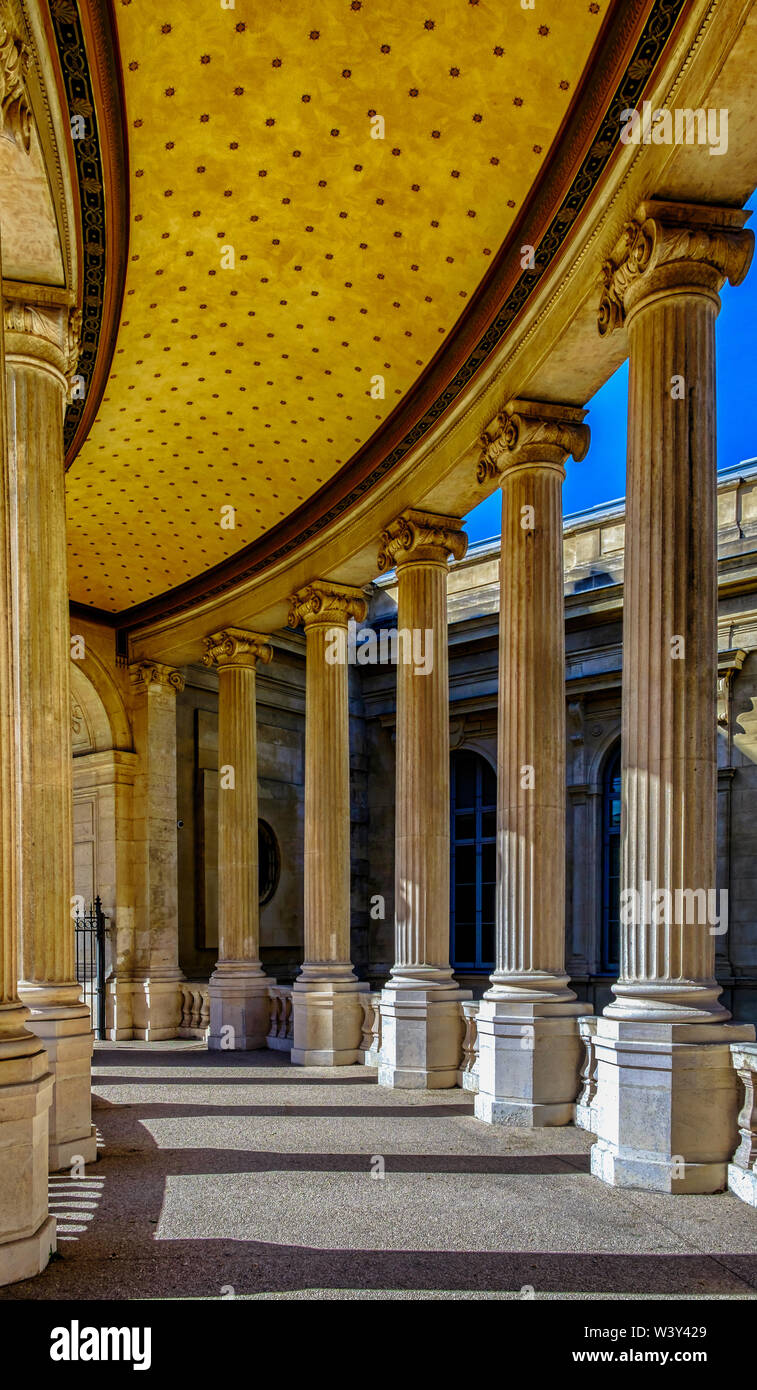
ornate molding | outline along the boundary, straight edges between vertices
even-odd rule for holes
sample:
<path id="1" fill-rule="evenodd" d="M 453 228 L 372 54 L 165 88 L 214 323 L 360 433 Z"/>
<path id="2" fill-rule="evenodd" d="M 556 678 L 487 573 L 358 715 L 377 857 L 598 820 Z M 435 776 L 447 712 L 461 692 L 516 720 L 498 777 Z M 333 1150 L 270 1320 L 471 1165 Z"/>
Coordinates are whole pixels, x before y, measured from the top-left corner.
<path id="1" fill-rule="evenodd" d="M 633 221 L 627 223 L 611 257 L 602 266 L 602 290 L 598 314 L 599 336 L 605 336 L 623 324 L 630 311 L 650 293 L 693 286 L 716 294 L 726 279 L 734 286 L 742 282 L 749 268 L 754 247 L 754 234 L 744 228 L 747 213 L 728 208 L 649 201 L 640 206 Z"/>
<path id="2" fill-rule="evenodd" d="M 178 670 L 162 663 L 149 661 L 140 661 L 129 665 L 129 676 L 135 693 L 146 693 L 149 688 L 155 686 L 163 687 L 177 694 L 184 689 L 184 678 Z"/>
<path id="3" fill-rule="evenodd" d="M 26 88 L 26 77 L 30 62 L 30 54 L 23 40 L 16 32 L 7 6 L 3 4 L 0 10 L 0 134 L 12 140 L 28 154 L 31 144 L 32 112 Z"/>
<path id="4" fill-rule="evenodd" d="M 457 560 L 461 560 L 467 551 L 468 541 L 461 518 L 427 513 L 410 509 L 404 512 L 382 532 L 377 564 L 379 571 L 383 572 L 410 562 L 432 561 L 447 564 L 450 556 Z"/>
<path id="5" fill-rule="evenodd" d="M 590 439 L 590 429 L 583 421 L 587 412 L 578 407 L 520 400 L 508 402 L 497 417 L 493 434 L 486 431 L 479 437 L 482 451 L 477 470 L 477 481 L 497 480 L 508 467 L 530 463 L 563 467 L 570 454 L 579 462 L 587 455 Z"/>
<path id="6" fill-rule="evenodd" d="M 368 607 L 366 598 L 361 590 L 352 587 L 320 581 L 315 581 L 300 590 L 292 596 L 288 623 L 290 627 L 297 627 L 302 623 L 306 627 L 314 622 L 344 625 L 351 619 L 360 622 L 365 619 Z"/>
<path id="7" fill-rule="evenodd" d="M 219 668 L 233 666 L 255 668 L 258 662 L 269 664 L 273 656 L 273 649 L 265 636 L 233 627 L 228 627 L 209 636 L 205 639 L 206 650 L 202 658 L 203 664 L 209 667 L 214 666 Z"/>

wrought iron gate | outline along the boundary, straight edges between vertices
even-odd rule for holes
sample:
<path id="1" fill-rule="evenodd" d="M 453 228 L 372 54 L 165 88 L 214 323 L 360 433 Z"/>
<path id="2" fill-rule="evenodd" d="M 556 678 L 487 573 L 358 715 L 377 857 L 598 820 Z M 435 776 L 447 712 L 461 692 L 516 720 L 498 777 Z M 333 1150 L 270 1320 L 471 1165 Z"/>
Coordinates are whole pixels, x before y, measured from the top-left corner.
<path id="1" fill-rule="evenodd" d="M 97 896 L 87 912 L 75 918 L 75 944 L 76 978 L 82 987 L 83 1001 L 89 1006 L 95 1035 L 99 1039 L 105 1038 L 105 918 L 99 896 Z"/>

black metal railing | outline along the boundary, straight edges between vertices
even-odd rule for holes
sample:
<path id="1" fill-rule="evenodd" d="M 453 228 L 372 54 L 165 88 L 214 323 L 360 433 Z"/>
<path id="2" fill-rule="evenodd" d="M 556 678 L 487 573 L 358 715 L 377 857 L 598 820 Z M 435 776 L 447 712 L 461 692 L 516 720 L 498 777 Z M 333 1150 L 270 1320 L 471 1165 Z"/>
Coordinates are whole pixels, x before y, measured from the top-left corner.
<path id="1" fill-rule="evenodd" d="M 87 912 L 75 917 L 75 944 L 76 978 L 82 987 L 83 1001 L 89 1006 L 95 1035 L 99 1039 L 105 1038 L 105 942 L 106 926 L 100 898 L 97 896 Z"/>

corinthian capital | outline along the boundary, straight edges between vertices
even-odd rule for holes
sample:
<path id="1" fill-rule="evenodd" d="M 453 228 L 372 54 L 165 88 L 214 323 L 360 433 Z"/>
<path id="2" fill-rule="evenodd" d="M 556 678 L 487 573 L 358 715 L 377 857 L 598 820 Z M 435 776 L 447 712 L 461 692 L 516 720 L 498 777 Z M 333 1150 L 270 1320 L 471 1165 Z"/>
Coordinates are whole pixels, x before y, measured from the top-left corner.
<path id="1" fill-rule="evenodd" d="M 140 661 L 129 665 L 129 676 L 135 693 L 145 693 L 152 687 L 162 687 L 178 694 L 184 689 L 184 678 L 178 670 L 168 665 L 152 661 Z"/>
<path id="2" fill-rule="evenodd" d="M 333 625 L 346 625 L 351 618 L 360 623 L 367 615 L 367 602 L 362 590 L 352 587 L 324 581 L 315 581 L 300 590 L 292 596 L 288 622 L 290 627 L 297 627 L 302 623 L 307 627 L 315 622 Z"/>
<path id="3" fill-rule="evenodd" d="M 3 283 L 3 311 L 7 356 L 24 355 L 52 364 L 64 377 L 70 378 L 75 369 L 79 354 L 79 343 L 82 313 L 71 305 L 71 292 L 57 287 L 7 281 Z"/>
<path id="4" fill-rule="evenodd" d="M 403 512 L 382 534 L 377 566 L 380 572 L 409 563 L 430 560 L 447 564 L 449 557 L 459 560 L 465 555 L 468 543 L 461 518 L 427 513 L 410 509 Z"/>
<path id="5" fill-rule="evenodd" d="M 508 468 L 527 464 L 556 466 L 562 469 L 570 454 L 579 462 L 585 457 L 589 446 L 590 430 L 583 422 L 587 412 L 578 407 L 514 399 L 498 415 L 493 432 L 485 431 L 480 440 L 482 451 L 477 471 L 478 482 L 499 478 Z"/>
<path id="6" fill-rule="evenodd" d="M 627 315 L 649 294 L 691 287 L 715 295 L 726 279 L 735 286 L 742 281 L 750 265 L 754 246 L 754 234 L 743 227 L 748 213 L 728 208 L 649 201 L 640 206 L 633 221 L 627 224 L 610 258 L 602 267 L 602 292 L 598 314 L 599 334 L 604 336 L 623 324 Z"/>
<path id="7" fill-rule="evenodd" d="M 201 660 L 207 666 L 215 666 L 219 668 L 231 666 L 255 668 L 258 662 L 269 664 L 273 655 L 273 649 L 265 636 L 233 627 L 229 627 L 211 635 L 205 639 L 206 650 Z"/>
<path id="8" fill-rule="evenodd" d="M 29 54 L 22 39 L 16 34 L 8 6 L 3 2 L 0 6 L 0 134 L 12 140 L 28 154 L 31 142 L 31 109 L 26 90 L 26 75 L 29 64 Z"/>

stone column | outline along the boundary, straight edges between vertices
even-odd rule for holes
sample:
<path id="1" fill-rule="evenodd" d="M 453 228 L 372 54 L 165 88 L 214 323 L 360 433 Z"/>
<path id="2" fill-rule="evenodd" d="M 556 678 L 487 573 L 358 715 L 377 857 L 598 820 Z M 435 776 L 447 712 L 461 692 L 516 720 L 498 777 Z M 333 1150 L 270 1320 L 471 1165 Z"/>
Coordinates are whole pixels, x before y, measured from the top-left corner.
<path id="1" fill-rule="evenodd" d="M 49 1110 L 54 1084 L 43 1042 L 25 1027 L 30 1012 L 21 1003 L 17 991 L 21 879 L 20 875 L 21 805 L 19 778 L 19 707 L 15 676 L 17 644 L 13 618 L 14 588 L 12 575 L 16 560 L 12 520 L 14 486 L 10 477 L 7 441 L 3 331 L 0 323 L 0 814 L 2 818 L 0 853 L 0 1285 L 32 1277 L 43 1269 L 56 1245 L 55 1220 L 48 1215 L 47 1187 Z"/>
<path id="2" fill-rule="evenodd" d="M 259 900 L 256 700 L 256 668 L 258 661 L 269 663 L 273 650 L 264 636 L 230 627 L 207 638 L 204 665 L 217 667 L 219 682 L 218 758 L 219 778 L 218 903 L 219 949 L 218 963 L 210 981 L 210 1049 L 252 1050 L 265 1047 L 270 1015 L 269 983 L 259 958 Z"/>
<path id="3" fill-rule="evenodd" d="M 625 321 L 630 357 L 623 664 L 621 879 L 621 967 L 614 1000 L 598 1023 L 597 1142 L 592 1151 L 592 1170 L 610 1184 L 668 1191 L 707 1192 L 725 1188 L 727 1161 L 735 1146 L 738 1097 L 727 1044 L 754 1037 L 752 1027 L 727 1026 L 714 975 L 715 934 L 724 905 L 716 895 L 716 803 L 717 551 L 715 415 L 715 324 L 722 282 L 740 283 L 746 273 L 754 246 L 751 233 L 742 230 L 747 214 L 729 209 L 654 202 L 642 205 L 604 269 L 605 285 L 598 322 L 602 335 Z"/>
<path id="4" fill-rule="evenodd" d="M 138 763 L 133 795 L 136 920 L 135 925 L 134 975 L 131 982 L 132 1036 L 149 1042 L 176 1037 L 181 1015 L 181 999 L 178 983 L 184 977 L 178 963 L 178 858 L 177 829 L 176 697 L 185 687 L 180 671 L 155 661 L 138 661 L 129 667 L 133 693 L 133 731 Z M 123 984 L 124 1002 L 120 1023 L 124 1028 L 127 982 Z"/>
<path id="5" fill-rule="evenodd" d="M 319 580 L 293 595 L 289 626 L 304 623 L 306 638 L 305 857 L 304 868 L 304 964 L 292 990 L 294 1041 L 291 1059 L 295 1064 L 330 1066 L 351 1064 L 361 1060 L 362 1011 L 358 995 L 369 987 L 358 982 L 350 961 L 350 813 L 347 639 L 349 619 L 362 621 L 368 608 L 361 590 Z"/>
<path id="6" fill-rule="evenodd" d="M 494 438 L 486 434 L 478 478 L 499 477 L 502 493 L 498 715 L 498 869 L 496 923 L 496 967 L 479 1010 L 479 1090 L 474 1107 L 478 1118 L 489 1122 L 529 1126 L 564 1124 L 570 1122 L 578 1089 L 582 1051 L 576 1017 L 591 1010 L 577 1002 L 565 971 L 566 788 L 565 651 L 563 587 L 562 486 L 568 454 L 581 461 L 589 447 L 583 409 L 515 400 L 501 413 Z"/>
<path id="7" fill-rule="evenodd" d="M 95 1132 L 91 1122 L 90 1071 L 93 1042 L 91 1019 L 75 977 L 73 918 L 73 808 L 68 593 L 64 482 L 63 417 L 68 388 L 67 377 L 76 361 L 79 315 L 71 313 L 67 291 L 4 283 L 4 301 L 9 461 L 14 495 L 14 602 L 17 637 L 21 783 L 21 893 L 22 935 L 20 996 L 32 1012 L 27 1024 L 45 1044 L 55 1083 L 50 1114 L 50 1168 L 67 1166 L 76 1155 L 88 1163 L 97 1157 Z"/>
<path id="8" fill-rule="evenodd" d="M 381 571 L 396 567 L 398 586 L 395 871 L 395 962 L 381 999 L 382 1041 L 378 1084 L 402 1088 L 444 1088 L 456 1086 L 460 1062 L 463 1024 L 460 1004 L 472 994 L 457 987 L 450 965 L 450 779 L 447 596 L 448 558 L 464 556 L 468 544 L 460 519 L 407 510 L 384 532 L 377 564 Z"/>

